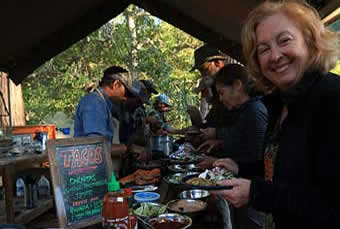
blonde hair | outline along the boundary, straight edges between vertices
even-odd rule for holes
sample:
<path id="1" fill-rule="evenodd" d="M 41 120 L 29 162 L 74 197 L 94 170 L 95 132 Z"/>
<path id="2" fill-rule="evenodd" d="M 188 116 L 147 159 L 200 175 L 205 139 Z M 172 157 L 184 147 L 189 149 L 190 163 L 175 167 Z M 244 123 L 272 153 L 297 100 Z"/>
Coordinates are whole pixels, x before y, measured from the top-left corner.
<path id="1" fill-rule="evenodd" d="M 291 19 L 301 31 L 304 38 L 310 54 L 310 60 L 308 65 L 313 69 L 309 70 L 317 70 L 321 72 L 326 73 L 332 69 L 336 64 L 340 52 L 339 41 L 339 33 L 330 30 L 324 26 L 316 10 L 304 1 L 290 0 L 275 1 L 277 2 L 266 1 L 251 11 L 243 28 L 241 37 L 242 39 L 243 53 L 246 60 L 247 69 L 250 75 L 254 76 L 260 89 L 264 91 L 269 91 L 276 87 L 261 73 L 261 72 L 256 52 L 256 29 L 259 24 L 268 17 L 276 14 L 281 13 Z"/>

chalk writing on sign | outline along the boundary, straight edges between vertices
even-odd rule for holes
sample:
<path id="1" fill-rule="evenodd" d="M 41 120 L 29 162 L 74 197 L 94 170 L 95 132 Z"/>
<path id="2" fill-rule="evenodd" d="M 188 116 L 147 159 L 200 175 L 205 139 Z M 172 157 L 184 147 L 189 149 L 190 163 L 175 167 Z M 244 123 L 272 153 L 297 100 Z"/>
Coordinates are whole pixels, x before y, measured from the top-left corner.
<path id="1" fill-rule="evenodd" d="M 103 143 L 98 143 L 94 144 L 71 146 L 56 147 L 57 157 L 56 156 L 60 171 L 61 185 L 68 224 L 69 225 L 79 222 L 79 221 L 93 217 L 100 216 L 103 202 L 103 197 L 107 192 L 107 176 L 106 163 L 103 148 Z"/>

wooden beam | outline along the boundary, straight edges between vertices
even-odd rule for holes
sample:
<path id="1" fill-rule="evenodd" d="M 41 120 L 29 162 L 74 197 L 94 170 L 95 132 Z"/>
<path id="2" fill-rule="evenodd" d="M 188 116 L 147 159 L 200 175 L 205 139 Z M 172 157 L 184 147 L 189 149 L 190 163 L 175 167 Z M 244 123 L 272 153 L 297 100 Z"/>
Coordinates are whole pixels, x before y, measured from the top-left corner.
<path id="1" fill-rule="evenodd" d="M 339 19 L 340 19 L 340 7 L 339 7 L 330 14 L 324 18 L 322 20 L 325 25 L 328 25 L 334 22 Z"/>
<path id="2" fill-rule="evenodd" d="M 48 199 L 46 200 L 39 200 L 38 206 L 32 209 L 27 209 L 21 212 L 21 213 L 19 216 L 15 217 L 15 221 L 16 223 L 27 224 L 47 211 L 53 207 L 53 199 Z"/>

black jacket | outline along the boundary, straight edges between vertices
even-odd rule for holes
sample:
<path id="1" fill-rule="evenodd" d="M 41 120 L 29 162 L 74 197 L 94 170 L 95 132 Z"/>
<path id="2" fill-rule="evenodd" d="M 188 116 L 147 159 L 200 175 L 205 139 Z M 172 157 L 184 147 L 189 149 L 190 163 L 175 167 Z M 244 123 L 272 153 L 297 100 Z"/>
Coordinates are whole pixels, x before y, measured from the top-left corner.
<path id="1" fill-rule="evenodd" d="M 219 151 L 213 155 L 219 158 L 232 158 L 239 166 L 240 171 L 239 175 L 247 178 L 255 176 L 264 177 L 263 146 L 264 138 L 267 126 L 267 109 L 258 97 L 251 98 L 233 113 L 238 113 L 237 117 L 234 118 L 234 123 L 228 127 L 222 128 L 217 128 L 216 130 L 218 138 L 222 137 L 224 143 L 223 152 Z"/>
<path id="2" fill-rule="evenodd" d="M 340 77 L 330 73 L 326 75 L 314 72 L 304 76 L 300 82 L 286 93 L 283 98 L 288 106 L 288 115 L 282 126 L 280 141 L 280 146 L 275 164 L 273 183 L 269 183 L 259 179 L 253 179 L 251 186 L 251 205 L 256 209 L 273 213 L 276 229 L 309 228 L 340 228 L 340 189 L 338 183 L 340 179 L 340 138 L 339 134 L 340 128 Z"/>

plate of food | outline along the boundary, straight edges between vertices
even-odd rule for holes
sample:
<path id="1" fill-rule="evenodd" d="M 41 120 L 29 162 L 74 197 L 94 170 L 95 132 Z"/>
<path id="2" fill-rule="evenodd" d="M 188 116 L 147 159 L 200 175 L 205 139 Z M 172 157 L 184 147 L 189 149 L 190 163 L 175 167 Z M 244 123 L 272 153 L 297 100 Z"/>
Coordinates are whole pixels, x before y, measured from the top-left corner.
<path id="1" fill-rule="evenodd" d="M 196 172 L 201 172 L 202 170 L 203 169 L 199 167 L 194 164 L 172 164 L 174 165 L 169 165 L 168 168 L 170 171 L 177 173 Z"/>
<path id="2" fill-rule="evenodd" d="M 199 173 L 197 172 L 189 172 L 187 173 L 179 173 L 171 174 L 167 176 L 166 176 L 163 178 L 166 183 L 171 184 L 181 184 L 181 182 L 184 176 L 185 177 L 186 177 L 190 175 L 199 175 Z"/>
<path id="3" fill-rule="evenodd" d="M 222 186 L 217 184 L 217 182 L 223 180 L 227 179 L 231 179 L 234 177 L 233 173 L 227 170 L 222 168 L 217 167 L 210 170 L 206 170 L 202 173 L 193 175 L 189 175 L 185 177 L 183 177 L 181 183 L 190 187 L 190 188 L 197 189 L 213 190 L 230 189 L 233 187 L 231 186 Z"/>
<path id="4" fill-rule="evenodd" d="M 137 170 L 133 173 L 120 179 L 119 180 L 120 183 L 126 187 L 136 185 L 140 185 L 157 184 L 159 181 L 161 174 L 161 172 L 159 168 L 154 168 L 156 169 L 149 170 L 145 170 L 139 169 Z"/>

